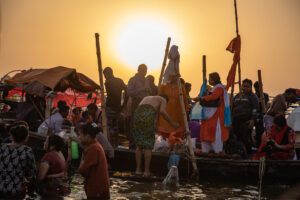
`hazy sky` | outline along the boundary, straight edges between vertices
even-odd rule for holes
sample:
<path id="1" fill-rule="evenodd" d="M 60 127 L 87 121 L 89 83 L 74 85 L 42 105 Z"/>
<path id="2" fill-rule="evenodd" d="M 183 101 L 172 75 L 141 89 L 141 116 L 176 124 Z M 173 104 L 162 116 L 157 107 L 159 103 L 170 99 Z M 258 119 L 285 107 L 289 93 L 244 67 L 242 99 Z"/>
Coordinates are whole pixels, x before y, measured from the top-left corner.
<path id="1" fill-rule="evenodd" d="M 103 67 L 111 66 L 116 76 L 121 78 L 127 83 L 128 79 L 135 74 L 138 64 L 145 63 L 149 66 L 148 73 L 154 75 L 157 83 L 164 54 L 167 37 L 172 37 L 172 44 L 178 45 L 181 56 L 180 69 L 183 78 L 187 81 L 192 83 L 192 95 L 197 95 L 202 81 L 202 55 L 207 55 L 207 73 L 216 71 L 220 73 L 222 81 L 226 85 L 226 77 L 232 62 L 233 55 L 225 49 L 232 38 L 236 37 L 233 0 L 0 0 L 1 4 L 0 67 L 0 76 L 11 70 L 17 69 L 44 68 L 59 66 L 71 67 L 89 76 L 99 83 L 97 67 L 97 62 L 94 33 L 98 32 L 100 36 L 101 55 Z M 242 79 L 247 78 L 257 81 L 257 70 L 261 68 L 265 91 L 273 95 L 283 92 L 288 87 L 300 88 L 300 0 L 237 0 L 239 21 L 239 27 L 242 43 L 241 59 Z"/>

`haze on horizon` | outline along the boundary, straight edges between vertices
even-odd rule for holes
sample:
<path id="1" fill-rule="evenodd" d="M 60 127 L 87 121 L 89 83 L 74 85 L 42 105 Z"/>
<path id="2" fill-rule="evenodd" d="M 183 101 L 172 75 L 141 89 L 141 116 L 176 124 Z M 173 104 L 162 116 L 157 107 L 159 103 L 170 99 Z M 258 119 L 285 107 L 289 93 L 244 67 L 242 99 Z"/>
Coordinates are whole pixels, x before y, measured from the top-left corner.
<path id="1" fill-rule="evenodd" d="M 233 54 L 225 50 L 230 41 L 236 36 L 233 0 L 191 0 L 187 1 L 179 0 L 142 0 L 116 0 L 112 1 L 98 0 L 25 0 L 0 0 L 1 17 L 0 32 L 0 78 L 9 71 L 16 69 L 43 68 L 62 66 L 74 68 L 90 77 L 99 83 L 94 35 L 97 31 L 100 35 L 101 54 L 103 67 L 111 66 L 116 76 L 121 78 L 127 83 L 128 79 L 134 75 L 139 63 L 144 63 L 148 65 L 148 74 L 154 75 L 157 83 L 164 54 L 167 37 L 173 38 L 171 44 L 178 45 L 181 56 L 180 69 L 182 77 L 188 82 L 192 83 L 192 96 L 198 95 L 202 81 L 202 55 L 207 55 L 207 73 L 217 71 L 221 76 L 222 82 L 226 85 L 226 78 L 232 62 Z M 288 87 L 300 88 L 299 76 L 300 72 L 300 0 L 259 0 L 243 1 L 237 0 L 240 33 L 242 42 L 241 58 L 242 78 L 250 78 L 253 82 L 257 80 L 257 70 L 261 68 L 265 91 L 272 95 L 281 93 Z"/>

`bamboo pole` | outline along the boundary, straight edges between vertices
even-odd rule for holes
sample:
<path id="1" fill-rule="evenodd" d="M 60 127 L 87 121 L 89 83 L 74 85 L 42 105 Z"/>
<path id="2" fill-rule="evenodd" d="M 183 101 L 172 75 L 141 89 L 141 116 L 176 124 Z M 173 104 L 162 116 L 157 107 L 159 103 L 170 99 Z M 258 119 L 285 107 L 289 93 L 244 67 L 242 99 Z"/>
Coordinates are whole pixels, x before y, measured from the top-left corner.
<path id="1" fill-rule="evenodd" d="M 162 79 L 165 69 L 168 55 L 169 51 L 169 50 L 171 39 L 172 38 L 168 37 L 167 43 L 165 51 L 165 54 L 163 62 L 161 71 L 159 79 L 158 88 L 158 90 L 161 85 Z"/>
<path id="2" fill-rule="evenodd" d="M 99 35 L 98 33 L 95 33 L 96 43 L 96 47 L 97 53 L 96 51 L 98 63 L 99 78 L 100 80 L 100 88 L 101 100 L 102 116 L 101 114 L 102 120 L 102 125 L 103 133 L 106 138 L 108 137 L 107 125 L 106 112 L 106 101 L 104 93 L 103 75 L 102 63 L 101 58 L 100 52 Z"/>
<path id="3" fill-rule="evenodd" d="M 203 55 L 203 84 L 205 82 L 206 76 L 206 55 Z"/>
<path id="4" fill-rule="evenodd" d="M 180 78 L 178 76 L 177 81 L 177 83 L 179 91 L 179 94 L 181 109 L 184 121 L 185 131 L 188 143 L 188 146 L 191 159 L 193 168 L 193 176 L 196 176 L 197 180 L 198 178 L 198 171 L 196 162 L 193 147 L 192 149 L 192 144 L 191 139 L 190 132 L 187 119 L 187 115 L 186 114 L 184 102 L 183 95 Z"/>
<path id="5" fill-rule="evenodd" d="M 266 108 L 264 95 L 263 88 L 262 78 L 261 74 L 261 70 L 258 70 L 258 77 L 259 89 L 261 104 L 262 113 L 266 113 Z"/>
<path id="6" fill-rule="evenodd" d="M 238 18 L 237 7 L 236 0 L 234 0 L 235 13 L 236 29 L 236 34 L 238 37 L 239 33 L 238 22 Z M 241 94 L 241 71 L 240 60 L 239 58 L 238 65 L 238 69 L 239 85 L 239 91 Z"/>

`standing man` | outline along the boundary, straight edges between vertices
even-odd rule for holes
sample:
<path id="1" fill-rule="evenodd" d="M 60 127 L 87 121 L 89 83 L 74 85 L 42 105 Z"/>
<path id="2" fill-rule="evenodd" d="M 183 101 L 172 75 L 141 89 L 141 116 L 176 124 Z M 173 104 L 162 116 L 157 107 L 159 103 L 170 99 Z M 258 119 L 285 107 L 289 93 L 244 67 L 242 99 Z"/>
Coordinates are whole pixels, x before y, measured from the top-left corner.
<path id="1" fill-rule="evenodd" d="M 144 177 L 150 177 L 150 168 L 151 154 L 154 144 L 155 138 L 155 134 L 157 123 L 157 116 L 158 112 L 170 125 L 172 125 L 175 129 L 179 127 L 179 124 L 171 120 L 166 111 L 166 105 L 168 101 L 168 97 L 166 94 L 162 94 L 159 96 L 148 96 L 144 98 L 140 103 L 134 114 L 134 122 L 133 131 L 134 139 L 136 146 L 136 162 L 137 166 L 136 170 L 136 174 L 142 174 L 141 169 L 142 154 L 142 150 L 144 150 L 145 158 L 145 166 Z"/>
<path id="2" fill-rule="evenodd" d="M 130 129 L 129 132 L 130 148 L 132 149 L 136 148 L 134 146 L 132 133 L 133 129 L 133 115 L 140 102 L 141 102 L 144 97 L 151 95 L 151 91 L 150 86 L 148 81 L 145 77 L 147 73 L 147 66 L 144 64 L 140 64 L 138 67 L 138 71 L 135 75 L 134 77 L 130 78 L 129 83 L 128 81 L 127 93 L 129 97 L 132 101 L 131 109 Z"/>
<path id="3" fill-rule="evenodd" d="M 257 113 L 257 117 L 255 121 L 255 133 L 256 131 L 255 140 L 255 145 L 256 147 L 260 147 L 261 141 L 261 137 L 264 131 L 263 117 L 265 113 L 262 112 L 262 104 L 260 96 L 260 89 L 258 81 L 257 80 L 254 84 L 255 93 L 258 98 L 259 105 L 259 109 Z M 264 93 L 264 102 L 267 107 L 269 100 L 269 95 L 266 93 Z"/>
<path id="4" fill-rule="evenodd" d="M 122 79 L 118 78 L 113 75 L 113 71 L 110 67 L 106 67 L 103 71 L 104 76 L 106 80 L 105 81 L 105 86 L 107 94 L 106 109 L 107 119 L 109 130 L 110 135 L 109 136 L 110 143 L 115 147 L 119 146 L 118 145 L 118 132 L 119 134 L 118 124 L 121 111 L 121 105 L 122 91 L 126 92 L 126 86 L 123 81 Z"/>

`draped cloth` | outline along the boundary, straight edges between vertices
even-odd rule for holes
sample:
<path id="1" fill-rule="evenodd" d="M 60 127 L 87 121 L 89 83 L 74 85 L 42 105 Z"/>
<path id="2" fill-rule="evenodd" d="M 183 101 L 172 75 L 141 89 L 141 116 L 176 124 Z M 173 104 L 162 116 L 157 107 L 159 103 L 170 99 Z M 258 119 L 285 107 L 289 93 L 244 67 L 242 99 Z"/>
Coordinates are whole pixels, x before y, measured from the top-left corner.
<path id="1" fill-rule="evenodd" d="M 226 49 L 232 53 L 234 53 L 233 62 L 231 66 L 231 68 L 227 77 L 227 81 L 226 90 L 228 90 L 234 83 L 235 79 L 236 69 L 237 65 L 240 60 L 241 42 L 240 35 L 239 35 L 231 41 Z"/>
<path id="2" fill-rule="evenodd" d="M 165 71 L 163 80 L 163 84 L 165 84 L 170 81 L 170 78 L 174 75 L 180 74 L 179 73 L 179 69 L 180 55 L 178 51 L 178 46 L 174 45 L 173 45 L 170 50 L 168 56 L 169 62 Z"/>

